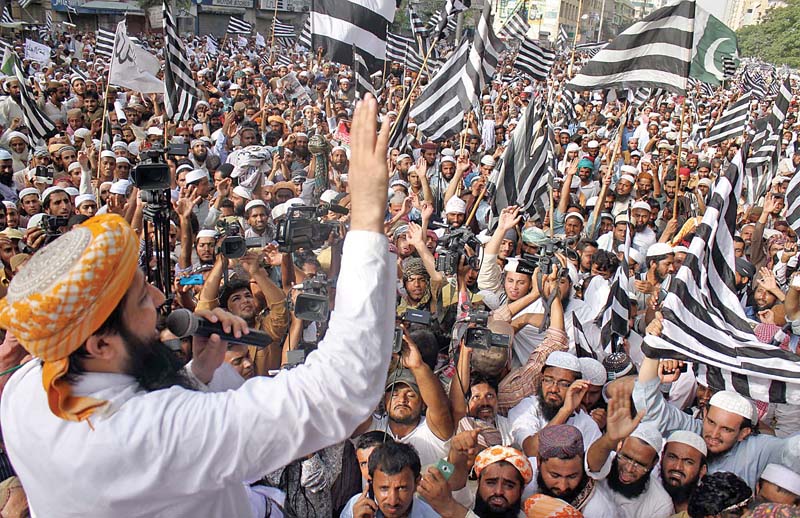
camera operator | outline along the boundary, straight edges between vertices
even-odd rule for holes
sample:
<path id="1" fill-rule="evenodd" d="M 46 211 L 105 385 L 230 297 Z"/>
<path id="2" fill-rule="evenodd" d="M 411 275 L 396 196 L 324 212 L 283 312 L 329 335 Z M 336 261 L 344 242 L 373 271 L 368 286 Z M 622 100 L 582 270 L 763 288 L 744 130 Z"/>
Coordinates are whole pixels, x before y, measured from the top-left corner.
<path id="1" fill-rule="evenodd" d="M 26 230 L 24 240 L 25 244 L 30 248 L 35 250 L 45 244 L 48 234 L 52 236 L 62 233 L 67 229 L 67 220 L 73 214 L 72 202 L 70 197 L 66 190 L 60 187 L 50 187 L 42 193 L 42 204 L 44 211 L 44 218 L 38 221 L 44 222 L 44 227 L 40 225 L 31 226 Z M 65 223 L 57 228 L 50 228 L 48 225 L 52 218 L 61 218 L 57 221 Z M 5 218 L 3 218 L 4 222 L 5 227 Z"/>
<path id="2" fill-rule="evenodd" d="M 446 281 L 446 277 L 440 272 L 436 270 L 435 260 L 432 254 L 425 245 L 426 236 L 421 227 L 413 223 L 409 223 L 406 235 L 407 240 L 414 248 L 419 257 L 408 257 L 403 263 L 402 285 L 401 300 L 397 307 L 397 312 L 400 316 L 408 309 L 422 309 L 430 311 L 433 316 L 437 311 L 438 303 L 441 299 L 441 290 Z"/>
<path id="3" fill-rule="evenodd" d="M 372 388 L 382 383 L 388 369 L 392 332 L 393 262 L 382 234 L 388 175 L 385 160 L 389 123 L 376 135 L 377 102 L 369 95 L 355 110 L 353 131 L 351 231 L 345 241 L 336 310 L 326 337 L 305 365 L 275 378 L 255 377 L 245 382 L 223 360 L 227 345 L 217 334 L 193 339 L 193 361 L 186 367 L 176 365 L 157 338 L 157 309 L 165 300 L 137 268 L 139 238 L 123 220 L 115 215 L 96 216 L 37 253 L 9 285 L 9 294 L 0 304 L 0 322 L 37 360 L 26 363 L 5 385 L 0 411 L 6 450 L 25 489 L 32 512 L 37 515 L 106 516 L 111 508 L 122 516 L 252 516 L 250 482 L 296 459 L 343 441 L 373 411 L 380 397 Z M 220 309 L 199 314 L 236 336 L 248 333 L 246 322 Z M 42 268 L 57 263 L 63 274 L 41 276 Z"/>
<path id="4" fill-rule="evenodd" d="M 251 251 L 238 261 L 250 277 L 249 281 L 243 280 L 230 280 L 227 286 L 221 287 L 224 263 L 222 254 L 218 254 L 213 267 L 204 283 L 196 310 L 212 310 L 218 306 L 245 320 L 250 328 L 266 331 L 274 340 L 268 348 L 249 347 L 249 353 L 255 365 L 255 375 L 266 376 L 268 371 L 280 368 L 281 350 L 281 340 L 288 326 L 288 314 L 283 291 L 270 280 L 268 273 L 260 264 L 262 258 Z M 264 295 L 267 307 L 260 309 L 251 287 L 253 282 Z"/>

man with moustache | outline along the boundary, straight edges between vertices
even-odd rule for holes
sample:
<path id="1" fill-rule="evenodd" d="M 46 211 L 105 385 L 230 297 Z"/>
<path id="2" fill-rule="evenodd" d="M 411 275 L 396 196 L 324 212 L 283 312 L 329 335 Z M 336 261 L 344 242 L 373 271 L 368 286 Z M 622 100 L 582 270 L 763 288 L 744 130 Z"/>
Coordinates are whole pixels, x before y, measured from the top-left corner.
<path id="1" fill-rule="evenodd" d="M 509 411 L 508 417 L 511 422 L 511 432 L 516 444 L 522 445 L 524 451 L 530 458 L 538 455 L 538 436 L 542 430 L 554 425 L 565 424 L 573 425 L 581 431 L 583 444 L 591 444 L 601 436 L 600 431 L 595 421 L 587 414 L 580 409 L 581 402 L 589 387 L 589 381 L 581 379 L 581 369 L 579 359 L 571 354 L 561 351 L 555 351 L 550 353 L 545 362 L 536 395 L 527 397 Z"/>
<path id="2" fill-rule="evenodd" d="M 707 453 L 707 448 L 705 443 L 699 435 L 693 432 L 684 430 L 676 430 L 670 434 L 666 442 L 661 461 L 661 479 L 663 487 L 672 499 L 675 512 L 674 518 L 689 518 L 687 510 L 689 499 L 697 487 L 700 480 L 705 476 L 707 469 L 706 459 Z"/>

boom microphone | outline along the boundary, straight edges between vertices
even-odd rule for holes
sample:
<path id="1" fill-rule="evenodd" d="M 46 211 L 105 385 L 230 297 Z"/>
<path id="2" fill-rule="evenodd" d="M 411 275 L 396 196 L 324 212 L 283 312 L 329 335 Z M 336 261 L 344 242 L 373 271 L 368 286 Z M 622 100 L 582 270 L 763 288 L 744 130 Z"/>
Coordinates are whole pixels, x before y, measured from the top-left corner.
<path id="1" fill-rule="evenodd" d="M 231 334 L 225 332 L 219 322 L 214 323 L 196 315 L 186 309 L 178 309 L 169 314 L 166 320 L 167 328 L 179 338 L 183 338 L 191 336 L 197 336 L 208 337 L 213 334 L 218 334 L 221 339 L 232 343 L 252 346 L 264 348 L 269 346 L 274 340 L 268 333 L 251 329 L 249 330 L 249 334 L 243 334 L 238 338 Z"/>

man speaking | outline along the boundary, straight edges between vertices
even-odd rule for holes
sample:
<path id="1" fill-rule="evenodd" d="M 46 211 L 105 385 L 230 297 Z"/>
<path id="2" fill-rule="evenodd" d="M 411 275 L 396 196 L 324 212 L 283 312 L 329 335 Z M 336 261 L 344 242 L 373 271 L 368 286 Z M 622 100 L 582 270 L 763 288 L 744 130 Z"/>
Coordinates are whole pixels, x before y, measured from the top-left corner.
<path id="1" fill-rule="evenodd" d="M 17 371 L 5 387 L 0 407 L 5 446 L 24 487 L 35 517 L 253 517 L 246 484 L 297 459 L 346 439 L 376 406 L 388 367 L 394 324 L 395 260 L 391 258 L 382 228 L 388 188 L 386 162 L 388 123 L 376 134 L 377 102 L 368 96 L 355 111 L 352 125 L 351 196 L 351 226 L 345 241 L 334 313 L 326 337 L 305 364 L 272 378 L 253 378 L 243 383 L 223 361 L 228 345 L 217 336 L 193 339 L 193 361 L 184 369 L 177 367 L 157 337 L 157 308 L 165 300 L 136 267 L 140 240 L 123 219 L 112 215 L 92 218 L 34 255 L 9 286 L 7 297 L 0 304 L 0 322 L 34 358 Z M 244 321 L 219 309 L 199 314 L 237 336 L 248 331 Z"/>

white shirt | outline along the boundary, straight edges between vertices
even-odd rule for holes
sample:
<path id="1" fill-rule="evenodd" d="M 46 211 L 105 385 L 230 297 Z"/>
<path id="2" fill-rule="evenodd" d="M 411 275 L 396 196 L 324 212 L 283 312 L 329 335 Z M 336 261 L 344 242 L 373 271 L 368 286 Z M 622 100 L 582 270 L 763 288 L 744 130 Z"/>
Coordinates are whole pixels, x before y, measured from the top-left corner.
<path id="1" fill-rule="evenodd" d="M 134 379 L 123 374 L 89 373 L 74 388 L 74 393 L 106 400 L 111 403 L 91 418 L 91 425 L 63 420 L 50 413 L 38 361 L 31 361 L 10 378 L 0 402 L 0 415 L 5 443 L 11 460 L 25 488 L 33 517 L 199 517 L 250 517 L 251 509 L 244 483 L 256 479 L 298 458 L 345 440 L 374 409 L 382 393 L 373 389 L 384 384 L 390 356 L 394 322 L 394 281 L 396 258 L 389 255 L 386 236 L 364 231 L 351 231 L 346 238 L 336 306 L 326 337 L 302 365 L 271 378 L 255 377 L 237 389 L 214 393 L 191 391 L 176 387 L 148 393 L 141 391 Z M 220 380 L 231 367 L 223 363 L 209 386 L 210 390 L 230 388 Z"/>
<path id="2" fill-rule="evenodd" d="M 526 397 L 509 411 L 508 417 L 511 422 L 511 433 L 516 443 L 521 446 L 526 438 L 536 434 L 549 423 L 542 413 L 537 396 Z M 601 436 L 599 428 L 594 420 L 584 411 L 580 410 L 569 418 L 565 423 L 579 429 L 583 436 L 584 447 L 587 451 L 589 446 Z"/>
<path id="3" fill-rule="evenodd" d="M 377 430 L 384 431 L 390 435 L 395 441 L 412 445 L 416 450 L 420 458 L 422 467 L 434 464 L 439 460 L 446 457 L 449 449 L 449 441 L 444 441 L 435 435 L 430 429 L 424 416 L 420 416 L 420 421 L 416 428 L 406 435 L 402 437 L 398 437 L 393 434 L 388 423 L 388 417 L 377 418 L 373 416 L 369 431 Z"/>
<path id="4" fill-rule="evenodd" d="M 656 476 L 651 476 L 646 490 L 636 498 L 630 499 L 612 490 L 608 485 L 607 478 L 611 470 L 612 462 L 617 453 L 612 451 L 605 463 L 599 472 L 593 472 L 589 471 L 588 463 L 585 462 L 585 468 L 589 476 L 596 480 L 598 484 L 606 488 L 614 503 L 620 509 L 620 516 L 626 518 L 637 518 L 641 517 L 652 518 L 668 518 L 674 514 L 674 508 L 672 499 L 663 487 L 661 482 Z M 654 471 L 658 471 L 658 463 Z"/>
<path id="5" fill-rule="evenodd" d="M 597 483 L 594 492 L 582 510 L 584 518 L 617 518 L 621 516 L 614 504 L 607 488 Z M 539 493 L 537 480 L 538 474 L 538 463 L 536 457 L 529 457 L 533 472 L 532 481 L 524 488 L 522 498 L 523 503 L 529 497 Z M 645 516 L 639 518 L 652 518 Z"/>

